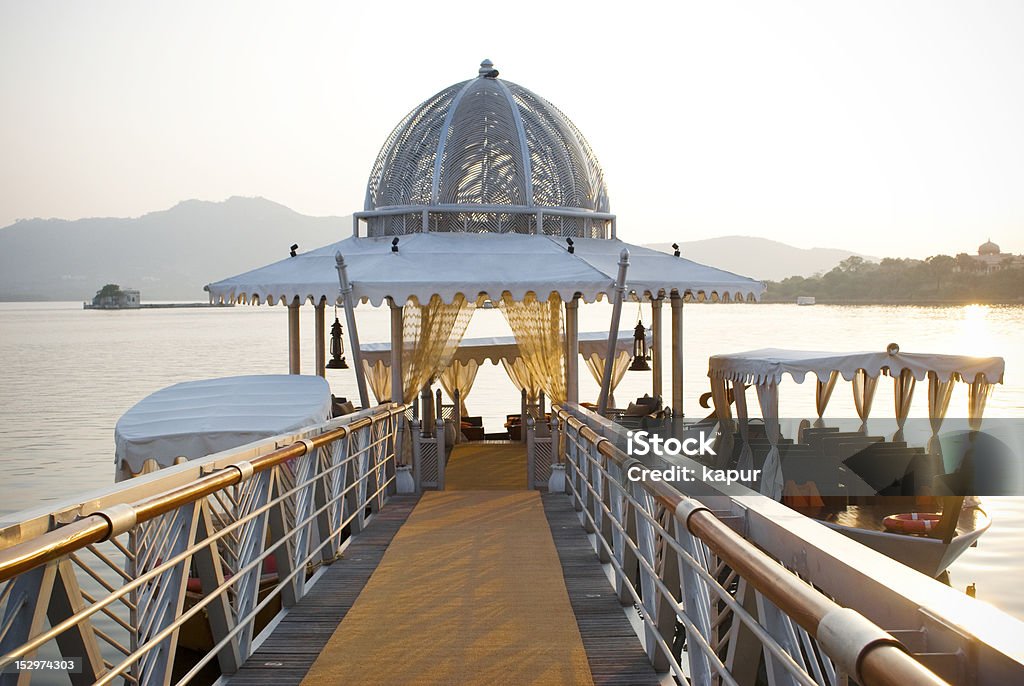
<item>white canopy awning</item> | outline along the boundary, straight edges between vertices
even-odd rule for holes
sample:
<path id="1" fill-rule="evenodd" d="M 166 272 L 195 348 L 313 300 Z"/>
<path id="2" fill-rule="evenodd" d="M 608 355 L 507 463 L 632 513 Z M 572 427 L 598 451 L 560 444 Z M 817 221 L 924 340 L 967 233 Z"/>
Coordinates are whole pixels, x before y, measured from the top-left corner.
<path id="1" fill-rule="evenodd" d="M 892 376 L 899 376 L 903 370 L 909 370 L 916 380 L 924 380 L 930 371 L 936 373 L 939 381 L 945 382 L 952 378 L 973 382 L 978 374 L 984 374 L 988 383 L 1002 383 L 1005 364 L 1002 357 L 977 357 L 935 354 L 871 352 L 838 352 L 804 351 L 768 348 L 752 351 L 715 355 L 709 361 L 709 377 L 734 381 L 746 384 L 761 385 L 780 382 L 783 375 L 788 374 L 798 383 L 802 383 L 807 373 L 814 373 L 819 381 L 826 382 L 834 370 L 849 382 L 860 368 L 870 377 L 877 378 L 884 369 Z"/>
<path id="2" fill-rule="evenodd" d="M 461 342 L 451 361 L 465 363 L 472 361 L 482 364 L 489 359 L 492 364 L 499 364 L 503 359 L 511 363 L 520 357 L 520 350 L 513 335 L 498 337 L 464 338 Z M 585 359 L 594 353 L 602 357 L 606 354 L 608 334 L 604 332 L 585 332 L 579 334 L 579 352 Z M 361 344 L 364 359 L 370 366 L 380 362 L 390 367 L 390 342 Z M 616 343 L 616 353 L 633 351 L 634 331 L 620 331 Z M 649 331 L 647 337 L 649 343 L 652 336 Z"/>
<path id="3" fill-rule="evenodd" d="M 482 294 L 496 300 L 506 291 L 518 302 L 530 291 L 544 299 L 554 291 L 566 302 L 577 293 L 588 303 L 612 292 L 620 252 L 625 248 L 631 253 L 626 287 L 638 294 L 676 291 L 697 300 L 755 300 L 765 290 L 762 282 L 617 240 L 573 238 L 575 253 L 569 253 L 564 239 L 539 235 L 451 233 L 421 233 L 398 237 L 398 252 L 392 252 L 392 237 L 352 237 L 206 286 L 212 302 L 269 303 L 313 300 L 335 302 L 340 290 L 334 255 L 340 252 L 345 259 L 355 298 L 379 306 L 387 296 L 402 304 L 411 297 L 425 304 L 435 294 L 450 303 L 459 292 L 474 301 Z"/>
<path id="4" fill-rule="evenodd" d="M 115 428 L 115 457 L 118 477 L 139 473 L 147 460 L 154 459 L 161 468 L 172 465 L 178 457 L 193 459 L 326 421 L 331 413 L 331 390 L 326 380 L 316 376 L 284 375 L 230 377 L 180 383 L 160 390 L 148 396 L 129 409 L 118 421 Z"/>

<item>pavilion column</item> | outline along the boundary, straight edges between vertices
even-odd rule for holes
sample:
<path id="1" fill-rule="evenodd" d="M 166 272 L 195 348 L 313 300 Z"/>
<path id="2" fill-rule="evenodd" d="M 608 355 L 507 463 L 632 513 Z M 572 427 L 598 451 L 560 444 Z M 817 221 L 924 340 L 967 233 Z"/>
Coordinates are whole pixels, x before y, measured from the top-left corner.
<path id="1" fill-rule="evenodd" d="M 326 357 L 325 334 L 325 313 L 326 297 L 321 297 L 320 301 L 315 305 L 314 312 L 315 317 L 314 321 L 315 335 L 315 374 L 321 377 L 326 377 Z"/>
<path id="2" fill-rule="evenodd" d="M 295 297 L 292 302 L 288 305 L 288 327 L 289 349 L 289 374 L 300 374 L 300 341 L 299 311 L 301 303 L 298 297 Z"/>
<path id="3" fill-rule="evenodd" d="M 578 297 L 574 296 L 571 300 L 565 303 L 566 359 L 566 398 L 568 403 L 578 404 L 579 353 L 578 320 Z"/>
<path id="4" fill-rule="evenodd" d="M 403 346 L 403 308 L 395 304 L 393 300 L 389 298 L 391 329 L 390 333 L 391 339 L 390 343 L 391 347 L 391 401 L 397 403 L 402 403 L 404 399 L 402 350 Z"/>
<path id="5" fill-rule="evenodd" d="M 618 264 L 618 272 L 615 285 L 612 314 L 609 330 L 609 335 L 605 358 L 604 368 L 598 404 L 599 408 L 599 414 L 604 415 L 607 411 L 611 388 L 612 365 L 614 360 L 622 309 L 626 288 L 626 277 L 629 264 L 629 250 L 624 248 L 621 252 Z"/>
<path id="6" fill-rule="evenodd" d="M 340 287 L 349 333 L 350 347 L 360 400 L 360 407 L 365 408 L 370 408 L 365 371 L 362 364 L 362 354 L 354 312 L 356 304 L 352 291 L 352 286 L 348 278 L 346 264 L 343 256 L 340 252 L 336 252 L 335 257 Z"/>
<path id="7" fill-rule="evenodd" d="M 683 298 L 674 290 L 670 297 L 671 314 L 672 364 L 672 408 L 673 416 L 679 418 L 683 417 Z"/>
<path id="8" fill-rule="evenodd" d="M 651 325 L 652 339 L 652 396 L 657 397 L 662 397 L 663 391 L 662 372 L 663 374 L 662 355 L 662 301 L 660 297 L 652 298 L 652 321 Z"/>

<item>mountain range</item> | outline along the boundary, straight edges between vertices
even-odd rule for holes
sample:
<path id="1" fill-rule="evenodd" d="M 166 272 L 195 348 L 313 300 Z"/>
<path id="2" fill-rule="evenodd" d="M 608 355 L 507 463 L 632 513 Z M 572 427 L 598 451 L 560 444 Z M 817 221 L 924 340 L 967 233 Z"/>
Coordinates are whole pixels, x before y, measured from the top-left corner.
<path id="1" fill-rule="evenodd" d="M 208 297 L 202 286 L 288 256 L 290 245 L 297 243 L 303 251 L 351 236 L 351 217 L 314 217 L 302 215 L 282 205 L 263 198 L 232 197 L 222 202 L 186 200 L 168 209 L 133 218 L 93 218 L 70 221 L 57 219 L 27 219 L 0 230 L 0 300 L 87 300 L 107 282 L 140 289 L 143 301 L 157 300 L 205 301 Z"/>
<path id="2" fill-rule="evenodd" d="M 163 300 L 205 301 L 204 284 L 287 257 L 291 244 L 298 243 L 301 252 L 351 236 L 351 217 L 311 217 L 264 198 L 231 197 L 221 202 L 186 200 L 168 209 L 133 218 L 25 219 L 0 230 L 0 300 L 87 300 L 107 282 L 140 289 L 144 301 Z M 831 268 L 853 252 L 820 248 L 804 249 L 761 238 L 733 236 L 680 243 L 683 257 L 761 279 L 777 280 L 793 274 L 808 275 Z M 668 244 L 653 244 L 649 247 L 671 251 Z"/>

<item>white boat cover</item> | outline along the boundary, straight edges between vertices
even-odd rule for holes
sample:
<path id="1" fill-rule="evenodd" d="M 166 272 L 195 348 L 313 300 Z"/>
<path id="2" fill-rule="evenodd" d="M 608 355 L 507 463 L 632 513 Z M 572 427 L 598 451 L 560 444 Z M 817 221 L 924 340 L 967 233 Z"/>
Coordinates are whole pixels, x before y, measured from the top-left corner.
<path id="1" fill-rule="evenodd" d="M 621 250 L 629 249 L 628 289 L 642 294 L 676 291 L 698 300 L 757 300 L 765 288 L 761 282 L 661 252 L 615 240 L 573 238 L 575 253 L 569 253 L 564 239 L 539 235 L 451 233 L 420 233 L 399 237 L 398 252 L 392 252 L 392 237 L 352 237 L 206 286 L 212 302 L 261 303 L 291 302 L 295 298 L 317 302 L 324 296 L 331 303 L 340 295 L 335 253 L 344 255 L 355 299 L 378 306 L 389 296 L 400 304 L 411 298 L 425 304 L 435 293 L 449 303 L 460 293 L 472 301 L 482 294 L 497 300 L 506 291 L 519 302 L 529 291 L 544 299 L 554 291 L 566 302 L 579 292 L 586 303 L 611 293 Z"/>
<path id="2" fill-rule="evenodd" d="M 499 364 L 503 358 L 511 363 L 521 355 L 514 336 L 466 338 L 461 341 L 452 361 L 464 363 L 472 361 L 482 364 L 489 359 L 492 364 Z M 605 332 L 587 332 L 579 334 L 579 352 L 585 359 L 594 353 L 603 358 L 606 353 L 608 334 Z M 389 342 L 362 344 L 363 359 L 372 366 L 379 361 L 389 367 L 391 363 Z M 633 331 L 620 331 L 616 343 L 616 353 L 626 351 L 631 353 L 633 349 L 634 335 Z M 649 330 L 647 336 L 648 344 L 652 340 Z"/>
<path id="3" fill-rule="evenodd" d="M 814 373 L 819 381 L 826 382 L 832 371 L 836 371 L 849 382 L 859 369 L 864 369 L 868 376 L 877 377 L 884 370 L 896 377 L 906 368 L 919 381 L 925 380 L 929 371 L 935 372 L 939 380 L 944 382 L 952 378 L 973 382 L 979 373 L 984 374 L 988 383 L 1002 383 L 1005 365 L 1002 357 L 977 357 L 933 354 L 873 352 L 839 352 L 805 351 L 767 348 L 752 351 L 715 355 L 709 361 L 709 377 L 729 380 L 754 385 L 778 384 L 784 374 L 788 374 L 798 383 L 802 383 L 807 373 Z"/>
<path id="4" fill-rule="evenodd" d="M 329 383 L 321 377 L 296 375 L 261 375 L 229 377 L 179 383 L 151 394 L 129 409 L 118 421 L 115 428 L 115 458 L 118 475 L 140 473 L 146 460 L 153 459 L 162 467 L 173 465 L 178 457 L 193 459 L 269 437 L 323 422 L 329 419 L 331 410 L 331 393 Z"/>

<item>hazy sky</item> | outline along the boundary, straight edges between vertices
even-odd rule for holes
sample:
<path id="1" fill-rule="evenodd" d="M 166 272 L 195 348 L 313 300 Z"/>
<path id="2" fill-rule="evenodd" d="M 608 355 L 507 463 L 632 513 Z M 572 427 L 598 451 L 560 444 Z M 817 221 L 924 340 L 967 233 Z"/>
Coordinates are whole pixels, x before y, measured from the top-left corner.
<path id="1" fill-rule="evenodd" d="M 182 3 L 0 1 L 0 226 L 22 217 L 134 216 L 187 200 L 263 195 L 304 213 L 344 215 L 361 208 L 369 168 L 388 131 L 416 104 L 449 84 L 474 76 L 480 59 L 490 57 L 505 77 L 544 96 L 569 115 L 588 138 L 604 167 L 622 238 L 635 242 L 686 240 L 729 234 L 759 235 L 803 246 L 843 247 L 875 255 L 924 255 L 972 250 L 989 236 L 1007 250 L 1024 253 L 1024 2 L 941 1 L 776 2 L 577 3 L 572 7 L 549 1 L 498 3 L 186 2 Z"/>

